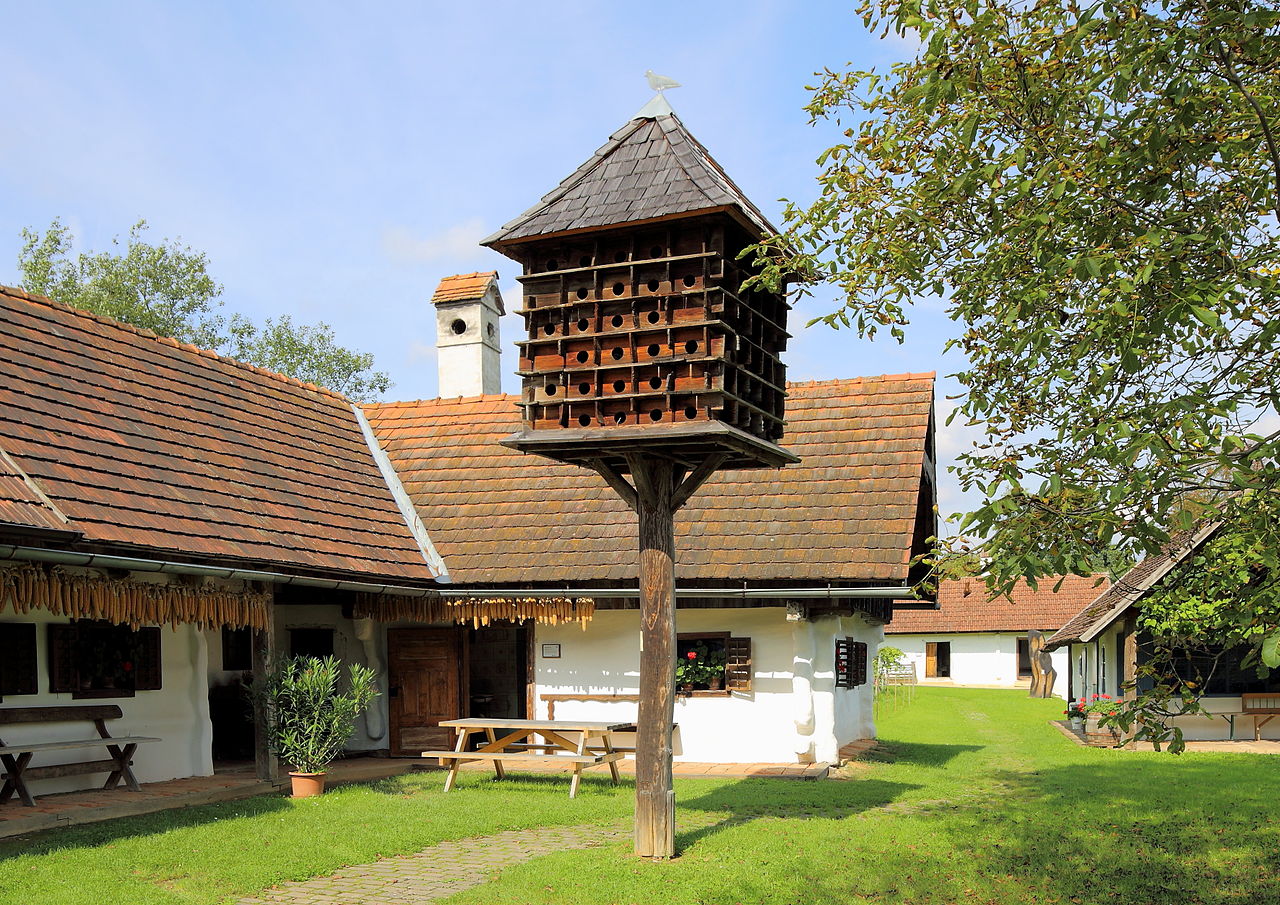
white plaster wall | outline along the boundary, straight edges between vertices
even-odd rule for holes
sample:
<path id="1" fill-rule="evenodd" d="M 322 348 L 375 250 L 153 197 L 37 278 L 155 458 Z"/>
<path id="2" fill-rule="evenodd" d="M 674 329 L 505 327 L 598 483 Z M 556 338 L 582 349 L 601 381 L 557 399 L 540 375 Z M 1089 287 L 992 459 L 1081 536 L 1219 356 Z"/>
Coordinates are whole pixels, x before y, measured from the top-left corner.
<path id="1" fill-rule="evenodd" d="M 207 693 L 207 653 L 204 634 L 190 625 L 161 626 L 162 689 L 154 691 L 137 691 L 133 697 L 101 699 L 76 699 L 69 693 L 49 693 L 47 624 L 69 622 L 42 609 L 19 616 L 7 611 L 0 615 L 0 621 L 37 624 L 38 695 L 6 696 L 0 708 L 66 705 L 118 705 L 124 717 L 106 723 L 112 736 L 128 735 L 158 737 L 163 741 L 139 745 L 134 758 L 134 772 L 140 782 L 152 782 L 196 775 L 212 775 L 211 740 Z M 97 732 L 89 722 L 3 726 L 3 739 L 6 744 L 94 738 Z M 92 774 L 30 782 L 34 795 L 102 786 L 107 774 Z M 107 758 L 107 751 L 97 747 L 37 754 L 32 760 L 31 767 Z"/>
<path id="2" fill-rule="evenodd" d="M 915 665 L 917 677 L 922 684 L 936 683 L 963 686 L 991 686 L 1028 687 L 1029 679 L 1017 677 L 1017 640 L 1025 637 L 1025 633 L 1015 633 L 888 634 L 883 644 L 904 650 L 907 660 Z M 925 642 L 949 642 L 951 646 L 951 674 L 949 679 L 930 679 L 925 677 Z M 1065 698 L 1068 694 L 1068 656 L 1064 649 L 1050 653 L 1057 674 L 1053 694 Z"/>
<path id="3" fill-rule="evenodd" d="M 788 623 L 782 607 L 678 610 L 678 632 L 725 632 L 752 638 L 753 691 L 730 696 L 678 697 L 674 715 L 679 728 L 676 760 L 736 763 L 759 761 L 793 763 L 806 754 L 815 760 L 833 760 L 840 744 L 874 731 L 871 718 L 868 691 L 834 689 L 834 640 L 838 633 L 873 643 L 879 632 L 861 619 L 824 619 L 811 623 Z M 637 693 L 639 685 L 639 615 L 637 610 L 600 610 L 585 631 L 576 626 L 538 626 L 536 630 L 536 705 L 538 718 L 547 718 L 547 705 L 541 694 L 582 694 Z M 566 701 L 555 703 L 556 719 L 635 721 L 638 705 L 634 703 Z M 802 702 L 794 693 L 796 643 L 793 629 L 812 633 L 812 700 Z M 559 643 L 562 656 L 557 660 L 542 657 L 543 643 Z M 812 703 L 812 731 L 798 729 Z"/>

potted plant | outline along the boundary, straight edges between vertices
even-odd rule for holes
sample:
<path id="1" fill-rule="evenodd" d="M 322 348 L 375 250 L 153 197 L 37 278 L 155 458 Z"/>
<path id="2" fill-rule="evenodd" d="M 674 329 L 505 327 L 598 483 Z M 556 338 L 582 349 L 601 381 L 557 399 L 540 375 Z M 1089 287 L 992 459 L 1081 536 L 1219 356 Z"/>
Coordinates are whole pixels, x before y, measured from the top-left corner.
<path id="1" fill-rule="evenodd" d="M 1072 729 L 1079 733 L 1083 733 L 1087 711 L 1086 699 L 1082 698 L 1077 701 L 1069 701 L 1067 709 L 1063 712 L 1068 718 Z"/>
<path id="2" fill-rule="evenodd" d="M 676 683 L 683 694 L 690 694 L 694 690 L 694 686 L 702 677 L 702 669 L 699 659 L 699 653 L 695 650 L 689 650 L 677 661 L 676 670 Z"/>
<path id="3" fill-rule="evenodd" d="M 1094 694 L 1085 709 L 1087 716 L 1086 739 L 1090 744 L 1109 745 L 1117 745 L 1120 741 L 1120 732 L 1110 721 L 1102 722 L 1108 717 L 1115 717 L 1119 712 L 1121 701 L 1105 694 Z"/>
<path id="4" fill-rule="evenodd" d="M 689 694 L 698 686 L 713 690 L 719 690 L 723 687 L 726 651 L 709 649 L 706 644 L 697 644 L 678 658 L 676 669 L 676 681 L 682 693 Z"/>
<path id="5" fill-rule="evenodd" d="M 293 797 L 308 797 L 323 793 L 326 767 L 337 758 L 354 731 L 356 720 L 377 695 L 374 669 L 354 664 L 348 667 L 344 689 L 342 679 L 343 667 L 331 656 L 322 659 L 303 657 L 279 660 L 265 676 L 255 679 L 248 691 L 265 710 L 269 746 L 273 753 L 295 768 L 290 773 Z"/>

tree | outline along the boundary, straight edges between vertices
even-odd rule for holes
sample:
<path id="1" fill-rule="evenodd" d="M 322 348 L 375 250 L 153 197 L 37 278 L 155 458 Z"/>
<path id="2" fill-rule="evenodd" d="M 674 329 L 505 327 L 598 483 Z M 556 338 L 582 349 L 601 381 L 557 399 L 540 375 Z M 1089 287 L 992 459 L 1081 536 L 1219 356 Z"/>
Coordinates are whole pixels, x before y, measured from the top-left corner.
<path id="1" fill-rule="evenodd" d="M 131 228 L 122 252 L 73 252 L 75 238 L 69 229 L 56 218 L 44 234 L 25 229 L 18 264 L 24 288 L 71 306 L 110 317 L 310 383 L 325 386 L 360 402 L 376 398 L 391 386 L 387 374 L 373 370 L 373 355 L 356 352 L 335 344 L 333 331 L 327 324 L 295 325 L 288 316 L 268 320 L 260 327 L 237 313 L 226 319 L 217 314 L 223 287 L 208 274 L 208 255 L 167 239 L 154 246 L 143 239 L 148 224 L 141 219 Z"/>
<path id="2" fill-rule="evenodd" d="M 1271 2 L 1167 3 L 875 0 L 859 10 L 869 28 L 919 40 L 919 51 L 887 72 L 825 70 L 813 92 L 810 115 L 840 124 L 844 139 L 820 157 L 819 198 L 810 205 L 787 204 L 783 234 L 757 248 L 769 283 L 789 274 L 835 282 L 844 292 L 844 307 L 822 320 L 869 337 L 884 329 L 901 339 L 912 303 L 931 296 L 942 300 L 957 329 L 948 346 L 966 355 L 958 417 L 986 435 L 954 468 L 962 485 L 985 497 L 960 527 L 983 538 L 993 591 L 1007 590 L 1017 578 L 1086 571 L 1098 553 L 1116 545 L 1134 554 L 1151 553 L 1198 516 L 1225 520 L 1224 532 L 1243 549 L 1276 535 L 1277 515 L 1266 503 L 1280 487 L 1274 419 L 1280 391 L 1280 192 L 1280 14 Z M 1280 630 L 1274 620 L 1270 582 L 1240 582 L 1219 602 L 1217 627 L 1254 625 L 1239 635 L 1280 666 Z"/>

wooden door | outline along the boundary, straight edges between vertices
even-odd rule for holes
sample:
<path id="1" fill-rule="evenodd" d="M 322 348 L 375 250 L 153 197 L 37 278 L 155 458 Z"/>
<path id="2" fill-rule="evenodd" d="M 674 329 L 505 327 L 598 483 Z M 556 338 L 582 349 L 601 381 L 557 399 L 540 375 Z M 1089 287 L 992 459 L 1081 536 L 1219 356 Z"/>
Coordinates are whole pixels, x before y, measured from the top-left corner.
<path id="1" fill-rule="evenodd" d="M 453 748 L 454 730 L 438 727 L 439 721 L 461 718 L 463 714 L 464 673 L 463 634 L 459 628 L 407 628 L 388 630 L 391 752 L 396 755 L 415 756 L 425 749 Z"/>
<path id="2" fill-rule="evenodd" d="M 926 642 L 925 661 L 925 676 L 930 678 L 937 677 L 938 656 L 937 653 L 938 646 L 937 642 Z"/>

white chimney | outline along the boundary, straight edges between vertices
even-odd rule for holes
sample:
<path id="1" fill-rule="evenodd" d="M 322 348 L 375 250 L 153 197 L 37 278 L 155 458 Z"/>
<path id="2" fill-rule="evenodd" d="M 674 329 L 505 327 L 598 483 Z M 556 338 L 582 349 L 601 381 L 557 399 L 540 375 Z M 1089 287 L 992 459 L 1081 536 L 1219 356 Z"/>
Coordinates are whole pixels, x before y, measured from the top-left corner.
<path id="1" fill-rule="evenodd" d="M 472 396 L 501 393 L 500 353 L 500 317 L 506 313 L 498 286 L 497 273 L 490 271 L 446 277 L 440 282 L 432 298 L 436 311 L 439 387 L 439 397 Z"/>

